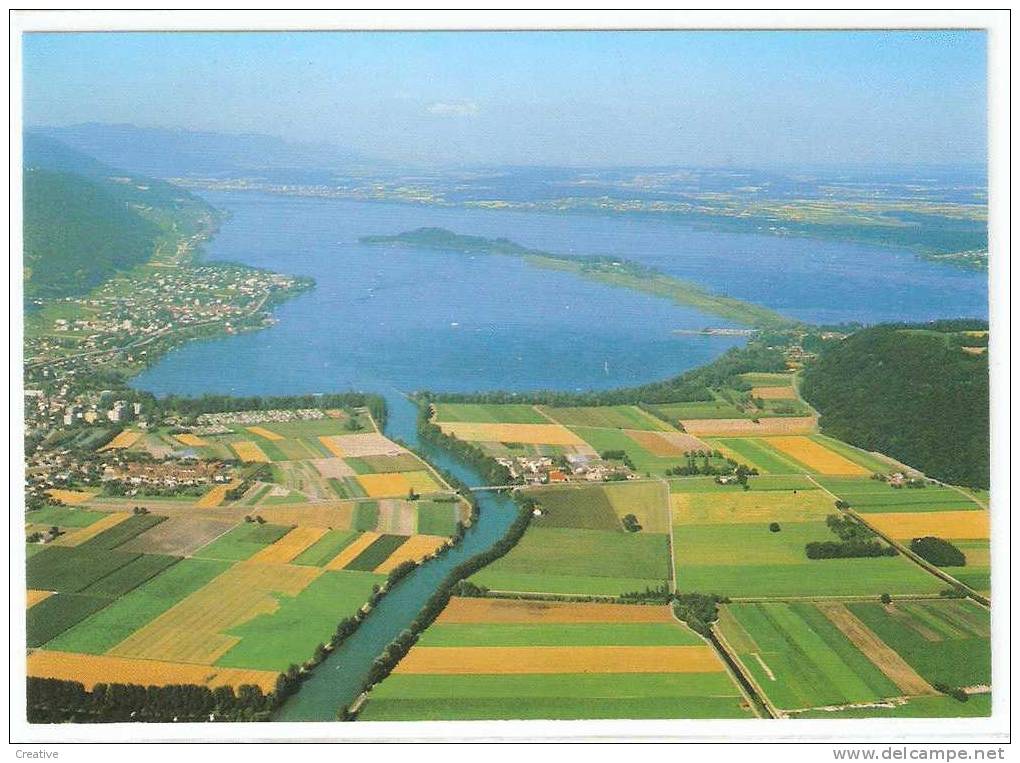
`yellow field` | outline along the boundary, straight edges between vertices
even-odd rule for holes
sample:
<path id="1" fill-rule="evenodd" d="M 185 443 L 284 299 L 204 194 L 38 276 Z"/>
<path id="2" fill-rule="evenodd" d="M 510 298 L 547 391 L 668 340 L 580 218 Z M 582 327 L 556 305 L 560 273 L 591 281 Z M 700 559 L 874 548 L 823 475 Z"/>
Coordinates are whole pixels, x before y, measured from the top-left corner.
<path id="1" fill-rule="evenodd" d="M 422 535 L 412 535 L 396 551 L 374 570 L 375 573 L 386 574 L 403 562 L 408 561 L 419 562 L 427 556 L 435 552 L 450 540 L 444 536 Z"/>
<path id="2" fill-rule="evenodd" d="M 98 490 L 91 490 L 83 491 L 59 489 L 46 490 L 48 496 L 61 501 L 65 504 L 71 506 L 77 505 L 89 500 L 98 494 Z"/>
<path id="3" fill-rule="evenodd" d="M 204 685 L 213 688 L 220 686 L 258 685 L 265 693 L 274 692 L 278 672 L 229 668 L 99 655 L 48 651 L 34 651 L 27 658 L 27 676 L 80 682 L 88 692 L 98 683 L 127 683 L 149 686 L 184 684 Z"/>
<path id="4" fill-rule="evenodd" d="M 335 557 L 325 565 L 325 570 L 341 570 L 352 561 L 381 536 L 381 533 L 371 532 L 365 532 L 344 549 Z"/>
<path id="5" fill-rule="evenodd" d="M 773 434 L 779 435 L 805 434 L 815 432 L 817 420 L 813 417 L 772 417 L 759 419 L 758 424 L 749 419 L 686 419 L 681 422 L 686 432 L 696 436 L 748 435 L 752 436 Z"/>
<path id="6" fill-rule="evenodd" d="M 277 541 L 258 552 L 248 560 L 248 563 L 271 564 L 285 564 L 289 562 L 314 543 L 326 533 L 326 528 L 308 527 L 296 527 Z"/>
<path id="7" fill-rule="evenodd" d="M 369 497 L 374 498 L 407 496 L 412 487 L 418 495 L 436 492 L 442 489 L 426 470 L 419 472 L 400 472 L 357 475 L 356 479 Z"/>
<path id="8" fill-rule="evenodd" d="M 542 601 L 453 597 L 436 621 L 443 623 L 616 623 L 660 623 L 675 622 L 668 606 Z"/>
<path id="9" fill-rule="evenodd" d="M 462 440 L 468 441 L 511 442 L 535 444 L 566 445 L 585 445 L 584 440 L 563 425 L 555 424 L 515 424 L 464 422 L 441 422 L 439 425 L 444 433 L 453 435 Z"/>
<path id="10" fill-rule="evenodd" d="M 254 434 L 255 434 L 271 441 L 276 441 L 286 439 L 282 436 L 265 428 L 257 426 L 249 426 L 245 428 Z"/>
<path id="11" fill-rule="evenodd" d="M 965 511 L 872 513 L 859 515 L 870 525 L 896 539 L 909 539 L 931 535 L 946 539 L 989 539 L 989 513 L 983 510 Z"/>
<path id="12" fill-rule="evenodd" d="M 216 485 L 195 502 L 195 508 L 214 508 L 220 505 L 226 496 L 226 493 L 240 483 L 233 481 L 227 484 Z"/>
<path id="13" fill-rule="evenodd" d="M 751 523 L 819 521 L 832 513 L 832 499 L 822 490 L 801 490 L 797 492 L 786 491 L 711 492 L 707 493 L 675 493 L 671 495 L 672 518 L 674 524 L 705 524 L 724 523 L 728 524 Z"/>
<path id="14" fill-rule="evenodd" d="M 129 518 L 133 515 L 125 512 L 116 512 L 108 515 L 86 527 L 72 531 L 60 536 L 51 542 L 51 545 L 72 547 L 77 546 Z"/>
<path id="15" fill-rule="evenodd" d="M 751 393 L 753 397 L 766 400 L 775 399 L 796 399 L 796 392 L 791 386 L 769 386 L 767 387 L 756 387 L 752 388 Z"/>
<path id="16" fill-rule="evenodd" d="M 818 443 L 805 437 L 773 437 L 766 440 L 767 444 L 783 453 L 792 457 L 812 470 L 825 475 L 855 475 L 866 476 L 870 474 L 869 470 L 851 461 Z"/>
<path id="17" fill-rule="evenodd" d="M 142 433 L 135 431 L 123 431 L 113 438 L 110 443 L 99 449 L 100 452 L 109 450 L 120 449 L 125 449 L 130 447 L 141 438 Z"/>
<path id="18" fill-rule="evenodd" d="M 396 455 L 405 451 L 398 445 L 379 433 L 365 433 L 367 434 L 319 436 L 319 441 L 337 457 L 360 457 L 378 455 Z"/>
<path id="19" fill-rule="evenodd" d="M 27 592 L 26 608 L 29 608 L 51 596 L 55 592 L 30 589 Z"/>
<path id="20" fill-rule="evenodd" d="M 175 436 L 173 437 L 183 444 L 190 447 L 203 447 L 209 444 L 207 441 L 191 433 L 173 435 Z"/>
<path id="21" fill-rule="evenodd" d="M 230 444 L 240 459 L 247 462 L 262 462 L 266 463 L 271 462 L 269 458 L 261 449 L 257 444 L 251 441 L 239 441 Z"/>
<path id="22" fill-rule="evenodd" d="M 414 488 L 415 492 L 419 494 L 426 494 L 441 491 L 443 488 L 434 478 L 430 472 L 423 470 L 422 471 L 406 472 L 401 473 L 408 482 L 410 486 Z"/>
<path id="23" fill-rule="evenodd" d="M 238 563 L 203 587 L 109 650 L 108 655 L 134 658 L 163 660 L 211 665 L 240 640 L 225 633 L 229 630 L 261 614 L 270 614 L 278 608 L 277 594 L 296 595 L 323 572 L 316 567 Z"/>
<path id="24" fill-rule="evenodd" d="M 345 454 L 343 450 L 335 440 L 333 436 L 319 436 L 319 440 L 335 457 L 343 457 Z"/>
<path id="25" fill-rule="evenodd" d="M 724 670 L 722 663 L 710 646 L 625 646 L 485 647 L 447 648 L 417 646 L 394 668 L 394 673 L 417 674 L 559 674 L 582 673 L 689 673 L 720 672 Z"/>

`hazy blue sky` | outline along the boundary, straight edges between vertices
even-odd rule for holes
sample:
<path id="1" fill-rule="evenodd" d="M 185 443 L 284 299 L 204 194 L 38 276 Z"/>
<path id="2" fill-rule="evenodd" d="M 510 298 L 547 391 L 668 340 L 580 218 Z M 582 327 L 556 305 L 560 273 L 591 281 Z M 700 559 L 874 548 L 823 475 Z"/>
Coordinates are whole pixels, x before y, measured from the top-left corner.
<path id="1" fill-rule="evenodd" d="M 28 34 L 24 46 L 25 123 L 59 125 L 96 121 L 231 132 L 261 132 L 297 140 L 336 143 L 383 159 L 481 163 L 754 165 L 797 164 L 953 164 L 985 161 L 985 35 L 981 32 L 636 32 L 628 33 L 552 33 Z"/>

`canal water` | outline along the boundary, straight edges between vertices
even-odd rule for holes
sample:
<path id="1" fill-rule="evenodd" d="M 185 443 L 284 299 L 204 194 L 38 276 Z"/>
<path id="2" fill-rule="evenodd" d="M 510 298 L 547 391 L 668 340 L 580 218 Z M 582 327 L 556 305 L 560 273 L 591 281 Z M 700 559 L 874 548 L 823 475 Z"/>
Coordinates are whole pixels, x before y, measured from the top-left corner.
<path id="1" fill-rule="evenodd" d="M 422 565 L 400 581 L 387 593 L 354 633 L 325 659 L 303 683 L 299 691 L 286 700 L 273 718 L 278 721 L 334 721 L 337 708 L 350 704 L 355 700 L 374 661 L 388 644 L 408 627 L 453 568 L 488 549 L 505 534 L 517 515 L 516 504 L 500 492 L 478 492 L 479 514 L 475 524 L 467 530 L 462 541 L 445 554 Z M 467 485 L 476 487 L 484 484 L 479 474 L 444 450 L 417 438 L 417 407 L 395 389 L 385 394 L 389 411 L 384 433 L 417 449 L 434 465 L 452 474 Z"/>

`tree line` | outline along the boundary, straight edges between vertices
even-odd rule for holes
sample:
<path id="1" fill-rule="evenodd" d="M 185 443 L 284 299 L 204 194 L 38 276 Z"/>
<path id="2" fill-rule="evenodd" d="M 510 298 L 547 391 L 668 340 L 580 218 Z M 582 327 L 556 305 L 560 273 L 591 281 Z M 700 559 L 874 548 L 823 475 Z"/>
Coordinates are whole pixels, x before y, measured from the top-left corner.
<path id="1" fill-rule="evenodd" d="M 708 388 L 728 386 L 739 374 L 755 371 L 762 372 L 782 372 L 787 368 L 781 347 L 767 344 L 753 337 L 744 347 L 732 348 L 711 363 L 665 380 L 634 387 L 581 392 L 549 391 L 519 392 L 500 391 L 473 393 L 451 393 L 423 392 L 418 396 L 426 402 L 446 402 L 496 404 L 509 404 L 516 403 L 549 405 L 553 407 L 578 406 L 637 405 L 661 418 L 667 418 L 655 410 L 655 405 L 688 402 L 707 402 L 715 399 Z M 789 343 L 792 339 L 789 335 L 785 341 Z"/>

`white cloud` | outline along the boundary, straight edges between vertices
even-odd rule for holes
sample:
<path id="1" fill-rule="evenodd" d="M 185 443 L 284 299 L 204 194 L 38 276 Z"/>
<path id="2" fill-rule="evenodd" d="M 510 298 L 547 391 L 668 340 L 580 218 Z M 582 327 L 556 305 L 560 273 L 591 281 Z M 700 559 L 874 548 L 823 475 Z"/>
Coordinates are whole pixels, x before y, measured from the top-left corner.
<path id="1" fill-rule="evenodd" d="M 433 103 L 428 107 L 428 111 L 432 114 L 442 116 L 465 117 L 471 117 L 476 116 L 479 112 L 478 105 L 472 101 L 455 101 L 453 102 L 437 102 Z"/>

